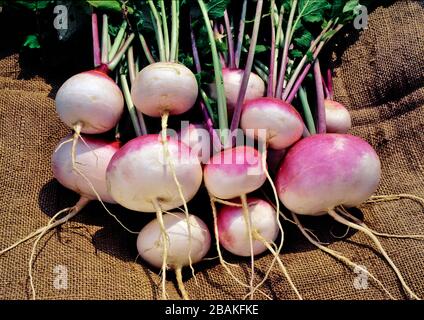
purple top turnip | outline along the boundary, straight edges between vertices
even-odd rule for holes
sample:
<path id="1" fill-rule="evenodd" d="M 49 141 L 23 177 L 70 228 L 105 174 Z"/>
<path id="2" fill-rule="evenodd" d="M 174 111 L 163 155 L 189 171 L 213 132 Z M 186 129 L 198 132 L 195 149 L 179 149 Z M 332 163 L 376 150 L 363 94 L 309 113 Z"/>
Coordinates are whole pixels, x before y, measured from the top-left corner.
<path id="1" fill-rule="evenodd" d="M 277 175 L 276 184 L 280 200 L 290 210 L 298 214 L 311 215 L 322 215 L 340 205 L 348 207 L 358 206 L 370 197 L 376 190 L 380 180 L 381 172 L 380 160 L 372 147 L 365 141 L 360 138 L 345 134 L 318 134 L 305 138 L 296 144 L 289 150 L 282 163 Z"/>

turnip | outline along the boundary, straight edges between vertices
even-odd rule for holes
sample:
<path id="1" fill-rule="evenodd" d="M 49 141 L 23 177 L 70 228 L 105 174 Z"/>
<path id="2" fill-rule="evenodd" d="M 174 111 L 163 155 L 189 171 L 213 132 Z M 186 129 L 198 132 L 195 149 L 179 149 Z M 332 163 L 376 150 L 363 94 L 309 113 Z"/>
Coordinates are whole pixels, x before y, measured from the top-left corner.
<path id="1" fill-rule="evenodd" d="M 234 69 L 224 68 L 222 71 L 223 75 L 223 79 L 225 92 L 229 114 L 232 114 L 237 103 L 238 96 L 241 86 L 244 70 L 238 69 Z M 243 101 L 247 101 L 253 99 L 263 97 L 265 93 L 265 84 L 263 80 L 255 73 L 251 72 L 249 78 L 245 97 Z M 211 96 L 215 99 L 217 98 L 216 86 L 211 84 L 210 88 L 210 92 Z"/>
<path id="2" fill-rule="evenodd" d="M 186 215 L 188 211 L 186 202 L 192 199 L 200 187 L 202 180 L 202 169 L 197 155 L 192 153 L 186 145 L 173 138 L 166 137 L 166 146 L 163 135 L 146 135 L 134 139 L 123 146 L 114 156 L 108 165 L 106 176 L 109 191 L 114 200 L 128 209 L 145 212 L 156 212 L 158 221 L 162 221 L 162 211 L 173 209 L 184 204 Z M 162 280 L 165 283 L 167 260 L 167 255 L 163 255 Z M 167 231 L 162 224 L 163 237 L 167 240 Z M 162 296 L 166 299 L 166 292 L 162 291 Z M 187 227 L 190 233 L 192 229 L 188 223 Z M 165 246 L 169 243 L 165 240 Z"/>
<path id="3" fill-rule="evenodd" d="M 381 172 L 381 165 L 377 154 L 369 144 L 360 138 L 345 134 L 317 134 L 304 139 L 299 142 L 289 150 L 279 170 L 276 181 L 279 197 L 283 204 L 295 214 L 313 216 L 328 214 L 340 223 L 352 228 L 363 232 L 371 238 L 394 271 L 405 289 L 412 298 L 418 298 L 405 282 L 402 275 L 388 255 L 376 237 L 364 223 L 360 225 L 347 219 L 335 212 L 335 208 L 339 206 L 352 207 L 360 205 L 370 197 L 376 190 L 380 180 Z"/>
<path id="4" fill-rule="evenodd" d="M 40 228 L 23 239 L 20 240 L 11 246 L 1 251 L 0 255 L 4 254 L 22 243 L 36 237 L 31 254 L 29 265 L 30 284 L 34 300 L 36 296 L 34 285 L 32 279 L 32 266 L 36 248 L 38 243 L 43 236 L 48 232 L 72 219 L 76 215 L 92 200 L 99 200 L 107 211 L 125 228 L 130 232 L 133 232 L 121 224 L 115 216 L 109 212 L 102 202 L 115 203 L 111 196 L 107 191 L 106 178 L 106 169 L 112 157 L 119 149 L 119 143 L 86 136 L 82 136 L 74 145 L 68 142 L 73 139 L 70 135 L 60 141 L 52 156 L 52 168 L 55 178 L 64 186 L 80 195 L 80 198 L 74 206 L 61 210 L 53 216 L 46 226 Z M 74 157 L 70 157 L 72 148 L 73 150 Z M 67 214 L 60 218 L 58 218 L 65 213 Z"/>
<path id="5" fill-rule="evenodd" d="M 132 98 L 135 105 L 138 110 L 147 115 L 154 117 L 160 117 L 166 114 L 171 115 L 176 115 L 181 114 L 189 110 L 195 104 L 198 94 L 198 87 L 196 79 L 192 71 L 183 65 L 173 62 L 159 62 L 149 65 L 140 71 L 136 78 L 131 91 Z"/>
<path id="6" fill-rule="evenodd" d="M 113 199 L 123 206 L 134 211 L 147 212 L 156 212 L 156 202 L 160 203 L 163 210 L 170 210 L 183 205 L 183 200 L 179 193 L 176 183 L 178 179 L 184 199 L 191 200 L 197 192 L 202 182 L 202 169 L 196 154 L 191 153 L 189 148 L 184 144 L 173 138 L 167 137 L 167 143 L 169 151 L 169 156 L 172 160 L 174 168 L 170 169 L 169 159 L 164 158 L 165 148 L 160 135 L 150 134 L 133 139 L 123 146 L 114 156 L 110 162 L 106 174 L 108 189 Z"/>
<path id="7" fill-rule="evenodd" d="M 253 246 L 253 254 L 258 255 L 268 250 L 272 253 L 279 264 L 282 271 L 299 298 L 303 299 L 294 285 L 286 269 L 278 255 L 278 249 L 274 249 L 276 246 L 275 241 L 278 235 L 280 228 L 278 221 L 278 216 L 276 220 L 276 212 L 272 206 L 266 201 L 256 198 L 247 198 L 247 213 L 251 222 L 251 230 L 254 239 Z M 249 244 L 249 231 L 245 222 L 246 209 L 241 206 L 231 205 L 224 205 L 220 210 L 217 217 L 217 221 L 220 244 L 228 251 L 236 255 L 245 257 L 251 254 Z M 270 267 L 267 274 L 260 284 L 255 287 L 258 288 L 266 279 L 271 268 Z M 284 238 L 283 232 L 280 237 Z"/>
<path id="8" fill-rule="evenodd" d="M 254 191 L 261 187 L 266 180 L 266 176 L 260 153 L 252 147 L 244 146 L 240 146 L 231 149 L 227 149 L 213 156 L 208 164 L 204 167 L 204 177 L 205 185 L 210 195 L 215 198 L 222 199 L 231 199 L 236 197 L 240 197 L 243 208 L 244 217 L 248 232 L 250 249 L 251 263 L 251 268 L 252 266 L 250 285 L 251 290 L 250 294 L 253 298 L 254 264 L 254 260 L 253 237 L 250 217 L 247 213 L 247 206 L 246 194 Z"/>
<path id="9" fill-rule="evenodd" d="M 113 159 L 108 170 L 108 182 L 111 193 L 115 200 L 125 207 L 140 211 L 157 212 L 156 208 L 163 206 L 164 211 L 183 205 L 187 220 L 187 226 L 190 234 L 191 230 L 187 203 L 196 193 L 200 186 L 202 179 L 202 170 L 197 156 L 191 157 L 189 153 L 189 148 L 182 143 L 172 140 L 168 141 L 167 132 L 168 119 L 170 115 L 179 115 L 189 110 L 195 104 L 198 94 L 198 86 L 196 78 L 191 70 L 182 64 L 178 63 L 179 51 L 179 22 L 180 0 L 171 1 L 172 21 L 171 35 L 169 38 L 165 1 L 159 1 L 160 15 L 154 1 L 148 1 L 157 39 L 157 50 L 160 61 L 156 62 L 146 49 L 144 49 L 150 63 L 139 72 L 132 83 L 131 96 L 133 102 L 138 111 L 153 117 L 161 117 L 162 132 L 160 136 L 151 136 L 135 139 L 126 145 L 120 155 Z M 119 179 L 127 176 L 128 172 L 132 172 L 134 177 L 140 177 L 144 180 L 127 179 L 123 182 Z M 166 255 L 163 255 L 162 270 L 166 270 Z M 168 239 L 163 224 L 161 228 L 164 239 Z M 165 272 L 162 272 L 163 283 L 166 279 Z M 166 292 L 162 292 L 163 297 L 166 298 Z M 133 198 L 126 196 L 127 191 Z M 134 196 L 134 190 L 140 192 Z M 162 222 L 162 218 L 158 216 L 158 221 Z M 135 167 L 139 172 L 133 172 Z M 141 159 L 134 159 L 135 155 Z M 165 246 L 169 245 L 165 240 Z"/>
<path id="10" fill-rule="evenodd" d="M 189 299 L 189 296 L 185 289 L 182 279 L 182 268 L 201 261 L 210 249 L 211 239 L 209 231 L 205 223 L 199 218 L 190 214 L 188 221 L 191 227 L 191 235 L 190 235 L 186 218 L 184 214 L 178 213 L 169 213 L 162 216 L 163 222 L 156 219 L 147 224 L 140 232 L 137 241 L 137 248 L 141 257 L 153 266 L 157 268 L 162 268 L 164 256 L 167 262 L 167 266 L 175 271 L 179 289 L 184 299 Z M 166 232 L 167 238 L 164 239 L 161 224 Z M 169 246 L 163 243 L 169 242 Z M 158 208 L 159 212 L 162 209 Z"/>
<path id="11" fill-rule="evenodd" d="M 248 101 L 244 104 L 240 124 L 246 135 L 256 139 L 265 139 L 265 141 L 261 141 L 273 149 L 279 150 L 284 149 L 292 145 L 302 137 L 304 125 L 301 117 L 297 111 L 289 104 L 279 99 L 268 97 Z M 265 130 L 265 136 L 260 137 L 260 129 Z"/>
<path id="12" fill-rule="evenodd" d="M 107 50 L 108 22 L 106 14 L 103 16 L 102 57 L 100 62 L 100 50 L 98 47 L 97 16 L 93 13 L 93 36 L 94 58 L 95 70 L 85 72 L 75 75 L 66 81 L 59 89 L 55 98 L 56 106 L 56 110 L 61 120 L 69 127 L 78 133 L 83 133 L 94 134 L 103 133 L 113 128 L 119 120 L 122 114 L 124 106 L 124 101 L 122 93 L 117 85 L 108 75 L 109 72 L 115 69 L 134 37 L 133 34 L 125 41 L 118 53 L 117 51 L 123 40 L 124 33 L 121 32 L 112 49 L 114 51 L 109 59 Z M 125 32 L 126 22 L 121 29 Z"/>
<path id="13" fill-rule="evenodd" d="M 347 133 L 351 127 L 352 123 L 351 122 L 351 117 L 349 111 L 341 104 L 333 100 L 326 99 L 324 103 L 325 109 L 326 124 L 327 128 L 327 132 L 332 133 Z"/>

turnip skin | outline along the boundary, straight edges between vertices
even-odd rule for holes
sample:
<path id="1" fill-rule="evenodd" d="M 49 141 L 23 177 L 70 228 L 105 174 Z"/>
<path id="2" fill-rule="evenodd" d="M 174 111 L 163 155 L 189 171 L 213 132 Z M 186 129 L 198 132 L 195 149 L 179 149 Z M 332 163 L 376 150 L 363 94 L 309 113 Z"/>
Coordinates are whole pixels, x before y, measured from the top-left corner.
<path id="1" fill-rule="evenodd" d="M 326 119 L 327 133 L 339 133 L 343 134 L 348 132 L 352 125 L 351 121 L 351 117 L 349 111 L 341 104 L 333 100 L 326 99 L 324 102 Z"/>
<path id="2" fill-rule="evenodd" d="M 219 240 L 222 246 L 228 251 L 236 255 L 245 257 L 250 256 L 249 235 L 243 213 L 243 208 L 234 206 L 223 206 L 218 215 L 218 220 Z M 247 200 L 251 222 L 252 229 L 259 233 L 269 244 L 275 241 L 279 232 L 279 227 L 276 220 L 276 212 L 268 202 L 257 198 L 248 198 Z M 253 250 L 254 256 L 266 252 L 267 248 L 262 241 L 256 240 L 253 243 Z"/>
<path id="3" fill-rule="evenodd" d="M 163 219 L 169 242 L 167 261 L 168 266 L 175 269 L 190 265 L 189 257 L 191 256 L 192 263 L 196 263 L 201 261 L 210 249 L 211 241 L 211 237 L 208 229 L 205 223 L 199 217 L 192 215 L 189 216 L 189 222 L 191 225 L 191 251 L 190 245 L 187 221 L 186 216 L 181 213 L 163 214 Z M 154 267 L 161 268 L 163 263 L 162 250 L 163 252 L 160 227 L 157 219 L 154 219 L 143 228 L 140 232 L 137 241 L 137 248 L 141 257 Z"/>
<path id="4" fill-rule="evenodd" d="M 73 129 L 79 122 L 81 125 L 81 132 L 88 134 L 97 134 L 106 132 L 115 127 L 119 120 L 124 110 L 124 101 L 122 92 L 113 80 L 103 72 L 94 70 L 77 74 L 68 79 L 59 89 L 55 99 L 57 112 L 61 120 L 69 127 Z"/>
<path id="5" fill-rule="evenodd" d="M 306 138 L 297 143 L 289 150 L 282 163 L 277 175 L 276 184 L 280 200 L 290 210 L 298 214 L 316 216 L 326 214 L 329 210 L 341 205 L 348 207 L 358 206 L 366 200 L 376 191 L 381 175 L 381 166 L 379 158 L 373 148 L 365 141 L 358 137 L 346 134 L 318 134 Z"/>
<path id="6" fill-rule="evenodd" d="M 198 157 L 201 163 L 206 164 L 211 156 L 211 141 L 209 132 L 206 129 L 204 125 L 200 124 L 190 124 L 181 130 L 178 135 L 180 141 L 187 145 Z"/>
<path id="7" fill-rule="evenodd" d="M 129 209 L 144 212 L 156 212 L 155 208 L 152 203 L 153 199 L 159 201 L 163 210 L 169 210 L 182 205 L 182 200 L 179 194 L 169 166 L 164 158 L 164 147 L 159 135 L 150 134 L 133 139 L 122 147 L 113 157 L 107 169 L 107 178 L 108 190 L 116 202 Z M 185 200 L 190 201 L 197 192 L 202 182 L 202 169 L 196 154 L 190 154 L 190 149 L 184 144 L 172 138 L 168 138 L 169 153 L 173 161 L 177 178 L 182 187 Z"/>
<path id="8" fill-rule="evenodd" d="M 106 169 L 113 156 L 119 149 L 119 142 L 109 142 L 105 140 L 87 136 L 83 136 L 84 142 L 80 139 L 77 141 L 75 154 L 77 167 L 89 180 L 93 185 L 96 191 L 99 195 L 102 201 L 110 203 L 116 203 L 107 190 L 106 177 Z M 73 191 L 90 200 L 98 200 L 93 190 L 84 177 L 73 169 L 71 153 L 72 142 L 63 143 L 72 139 L 71 134 L 60 141 L 58 145 L 60 147 L 53 153 L 51 161 L 53 174 L 58 181 L 65 187 Z"/>
<path id="9" fill-rule="evenodd" d="M 265 97 L 247 101 L 244 105 L 241 118 L 241 126 L 247 135 L 258 140 L 258 129 L 263 129 L 267 130 L 266 141 L 261 141 L 267 143 L 270 148 L 280 150 L 290 146 L 302 137 L 304 127 L 302 118 L 292 105 L 282 100 L 268 97 Z"/>
<path id="10" fill-rule="evenodd" d="M 231 199 L 254 191 L 263 185 L 266 179 L 262 162 L 261 156 L 255 148 L 247 146 L 239 146 L 234 148 L 222 151 L 212 157 L 204 169 L 204 178 L 206 187 L 211 194 L 216 197 L 222 199 Z"/>
<path id="11" fill-rule="evenodd" d="M 243 76 L 244 70 L 238 69 L 223 68 L 222 72 L 223 76 L 224 88 L 227 101 L 227 106 L 230 114 L 233 112 L 236 105 L 240 89 Z M 244 101 L 246 101 L 264 96 L 265 92 L 265 84 L 263 80 L 256 74 L 252 72 L 249 77 L 248 85 Z M 216 89 L 214 85 L 210 85 L 210 94 L 215 100 L 217 97 Z"/>
<path id="12" fill-rule="evenodd" d="M 131 89 L 131 95 L 136 108 L 141 112 L 152 117 L 159 117 L 166 113 L 173 115 L 181 114 L 189 110 L 195 104 L 198 94 L 198 85 L 195 76 L 190 69 L 179 63 L 167 62 L 158 62 L 147 66 L 139 72 Z"/>

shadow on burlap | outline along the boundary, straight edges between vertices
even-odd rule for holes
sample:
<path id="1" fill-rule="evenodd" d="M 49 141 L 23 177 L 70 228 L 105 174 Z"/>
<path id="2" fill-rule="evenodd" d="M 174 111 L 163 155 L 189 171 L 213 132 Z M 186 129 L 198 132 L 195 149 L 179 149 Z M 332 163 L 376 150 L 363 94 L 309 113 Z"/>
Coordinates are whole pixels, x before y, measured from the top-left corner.
<path id="1" fill-rule="evenodd" d="M 375 147 L 382 160 L 383 178 L 377 194 L 402 193 L 424 196 L 424 166 L 423 162 L 424 136 L 424 32 L 422 25 L 424 10 L 418 1 L 400 1 L 388 7 L 379 7 L 370 15 L 369 30 L 352 36 L 359 38 L 337 55 L 335 84 L 336 99 L 348 106 L 352 114 L 354 126 L 352 133 L 363 137 Z M 4 248 L 47 222 L 55 212 L 74 203 L 77 199 L 76 195 L 62 187 L 53 179 L 50 168 L 50 156 L 56 144 L 69 131 L 56 116 L 51 92 L 60 84 L 37 77 L 26 80 L 18 80 L 21 69 L 17 54 L 10 54 L 0 60 L 0 201 L 1 205 L 0 226 L 0 247 Z M 92 203 L 75 219 L 41 241 L 34 266 L 35 287 L 39 298 L 49 299 L 159 299 L 156 285 L 160 280 L 157 272 L 136 258 L 135 237 L 125 232 L 104 211 L 98 203 Z M 308 243 L 293 226 L 285 225 L 285 246 L 282 258 L 297 287 L 305 299 L 388 299 L 386 295 L 369 279 L 367 289 L 356 289 L 354 284 L 358 274 Z M 377 252 L 367 237 L 359 233 L 352 233 L 344 240 L 332 238 L 329 232 L 336 226 L 342 234 L 344 229 L 325 218 L 303 220 L 308 226 L 316 231 L 322 240 L 331 242 L 330 248 L 340 252 L 378 277 L 395 297 L 402 299 L 406 298 L 394 273 Z M 390 233 L 424 233 L 423 207 L 409 199 L 360 207 L 366 222 L 375 229 Z M 185 276 L 187 289 L 193 299 L 241 299 L 246 293 L 246 289 L 236 284 L 226 273 L 215 259 L 197 265 L 197 283 L 188 272 Z M 419 296 L 424 297 L 424 242 L 415 240 L 381 239 L 382 243 L 405 277 L 406 281 Z M 27 272 L 31 245 L 26 243 L 0 258 L 0 299 L 26 299 L 30 297 Z M 262 289 L 274 299 L 296 299 L 281 273 L 276 269 Z M 111 210 L 133 229 L 139 229 L 153 216 L 130 212 L 111 205 Z M 57 266 L 68 268 L 68 289 L 59 291 L 54 286 Z M 240 263 L 233 271 L 242 281 L 248 282 L 248 261 L 229 257 L 230 261 Z M 210 221 L 208 201 L 200 199 L 191 204 L 193 212 Z M 263 275 L 273 256 L 263 255 L 257 261 L 258 274 Z M 172 277 L 167 286 L 171 298 L 179 298 Z"/>

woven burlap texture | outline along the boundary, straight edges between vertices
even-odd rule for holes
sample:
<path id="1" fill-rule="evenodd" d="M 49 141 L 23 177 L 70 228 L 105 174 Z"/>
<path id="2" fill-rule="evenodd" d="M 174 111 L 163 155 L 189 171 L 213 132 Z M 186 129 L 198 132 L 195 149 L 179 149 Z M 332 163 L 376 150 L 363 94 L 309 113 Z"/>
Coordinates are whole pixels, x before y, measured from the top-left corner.
<path id="1" fill-rule="evenodd" d="M 354 125 L 352 133 L 364 138 L 374 146 L 382 160 L 383 176 L 377 194 L 402 193 L 424 196 L 424 166 L 423 162 L 424 138 L 424 31 L 422 27 L 424 9 L 420 1 L 399 1 L 387 7 L 379 7 L 371 13 L 367 31 L 353 33 L 343 41 L 351 43 L 337 53 L 335 85 L 336 99 L 350 108 Z M 47 222 L 54 213 L 75 203 L 77 196 L 59 185 L 53 178 L 50 167 L 50 157 L 58 141 L 69 132 L 55 114 L 53 89 L 61 83 L 51 83 L 44 78 L 21 79 L 17 53 L 0 59 L 0 247 L 4 248 Z M 136 261 L 135 236 L 127 233 L 108 216 L 98 203 L 91 203 L 79 216 L 56 232 L 52 232 L 40 243 L 34 265 L 34 276 L 38 299 L 156 299 L 160 297 L 157 287 L 160 279 L 157 270 L 153 270 L 140 260 Z M 356 289 L 354 284 L 358 274 L 308 243 L 294 226 L 285 223 L 285 246 L 281 257 L 304 299 L 388 299 L 386 295 L 369 279 L 367 289 Z M 362 233 L 354 233 L 342 240 L 331 237 L 330 230 L 341 234 L 345 231 L 326 217 L 303 220 L 325 241 L 331 242 L 329 247 L 340 252 L 378 277 L 396 298 L 406 298 L 394 273 L 374 248 L 373 244 Z M 423 207 L 410 199 L 360 207 L 366 222 L 375 229 L 390 233 L 424 233 Z M 196 281 L 188 272 L 185 277 L 185 284 L 192 299 L 240 299 L 248 292 L 232 280 L 215 259 L 197 265 Z M 381 239 L 384 246 L 405 277 L 406 281 L 419 296 L 424 297 L 424 241 L 391 239 Z M 26 299 L 30 297 L 28 278 L 28 262 L 31 246 L 28 242 L 0 258 L 0 299 Z M 276 269 L 262 289 L 274 299 L 296 299 L 281 272 Z M 134 228 L 140 227 L 153 217 L 146 214 L 133 213 L 111 206 L 127 224 Z M 226 255 L 233 262 L 237 262 L 240 267 L 233 267 L 234 272 L 242 281 L 248 282 L 248 260 L 242 260 Z M 54 285 L 58 265 L 66 268 L 68 273 L 68 287 L 59 291 Z M 262 276 L 273 257 L 265 254 L 257 259 L 257 272 Z M 179 298 L 172 279 L 166 285 L 171 298 Z M 201 216 L 209 213 L 208 202 L 204 201 L 203 206 L 198 207 L 195 213 Z M 264 298 L 259 293 L 256 298 Z"/>

